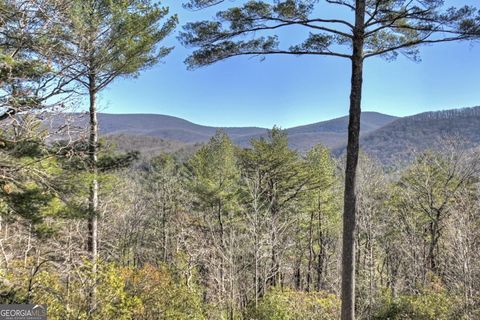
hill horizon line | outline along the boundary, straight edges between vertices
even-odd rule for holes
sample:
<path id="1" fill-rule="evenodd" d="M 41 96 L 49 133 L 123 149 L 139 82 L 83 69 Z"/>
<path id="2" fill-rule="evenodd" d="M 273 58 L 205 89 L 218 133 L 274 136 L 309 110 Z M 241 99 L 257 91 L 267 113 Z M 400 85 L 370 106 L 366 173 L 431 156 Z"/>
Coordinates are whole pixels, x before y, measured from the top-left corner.
<path id="1" fill-rule="evenodd" d="M 154 116 L 167 117 L 173 119 L 185 121 L 192 124 L 205 127 L 224 129 L 232 129 L 245 128 L 256 129 L 269 130 L 274 127 L 286 130 L 302 127 L 318 123 L 321 123 L 339 119 L 348 118 L 348 114 L 342 116 L 338 116 L 331 118 L 321 119 L 317 121 L 311 122 L 305 122 L 305 123 L 292 126 L 285 127 L 278 124 L 274 124 L 273 126 L 269 127 L 253 125 L 245 125 L 227 126 L 211 124 L 207 124 L 188 119 L 183 117 L 174 115 L 159 113 L 146 113 L 142 112 L 136 113 L 126 113 L 104 112 L 98 112 L 99 115 L 114 116 Z M 375 114 L 395 118 L 399 118 L 412 116 L 417 114 L 402 116 L 393 115 L 377 111 L 373 111 L 365 110 L 367 111 L 362 111 L 362 115 L 367 114 Z M 65 112 L 65 114 L 88 114 L 88 111 L 77 111 L 75 112 Z M 444 110 L 430 111 L 433 112 L 442 111 L 450 109 L 442 109 Z"/>
<path id="2" fill-rule="evenodd" d="M 348 118 L 348 113 L 342 116 L 336 116 L 331 118 L 321 119 L 317 121 L 309 122 L 292 126 L 282 126 L 278 124 L 274 124 L 273 126 L 269 127 L 257 125 L 237 125 L 233 126 L 204 123 L 200 121 L 191 120 L 187 117 L 162 113 L 144 112 L 123 113 L 109 112 L 99 112 L 99 114 L 110 116 L 152 116 L 168 117 L 172 119 L 181 120 L 199 126 L 224 129 L 236 129 L 243 128 L 269 130 L 274 127 L 286 130 L 302 127 L 318 123 L 322 123 L 334 120 Z M 399 119 L 440 112 L 456 110 L 460 111 L 478 107 L 480 104 L 475 106 L 452 108 L 443 108 L 415 113 L 406 115 L 394 115 L 380 111 L 368 110 L 362 111 L 362 114 L 375 114 Z M 82 111 L 78 112 L 67 112 L 65 113 L 78 114 L 85 114 L 89 111 Z"/>

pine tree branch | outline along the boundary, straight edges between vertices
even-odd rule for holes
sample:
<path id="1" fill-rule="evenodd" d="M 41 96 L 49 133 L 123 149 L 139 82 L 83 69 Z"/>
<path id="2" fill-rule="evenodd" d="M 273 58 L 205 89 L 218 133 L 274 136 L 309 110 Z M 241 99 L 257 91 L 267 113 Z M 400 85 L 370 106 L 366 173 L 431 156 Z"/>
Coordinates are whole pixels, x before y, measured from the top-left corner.
<path id="1" fill-rule="evenodd" d="M 391 52 L 406 48 L 414 47 L 419 45 L 437 43 L 447 42 L 451 42 L 469 39 L 471 36 L 466 36 L 464 35 L 456 37 L 452 37 L 437 39 L 428 40 L 432 34 L 429 34 L 428 36 L 421 39 L 408 42 L 392 47 L 383 49 L 369 53 L 364 56 L 364 60 L 371 57 L 385 54 Z"/>

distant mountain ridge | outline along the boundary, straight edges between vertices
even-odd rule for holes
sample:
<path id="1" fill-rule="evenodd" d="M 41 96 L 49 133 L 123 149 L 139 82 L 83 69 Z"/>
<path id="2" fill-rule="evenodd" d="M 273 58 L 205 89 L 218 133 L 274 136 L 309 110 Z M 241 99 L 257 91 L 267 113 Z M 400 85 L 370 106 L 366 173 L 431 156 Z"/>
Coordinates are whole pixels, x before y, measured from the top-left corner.
<path id="1" fill-rule="evenodd" d="M 440 147 L 438 146 L 448 140 L 456 144 L 460 149 L 468 149 L 480 146 L 480 106 L 471 108 L 455 109 L 431 112 L 426 112 L 415 115 L 397 119 L 382 127 L 365 135 L 361 139 L 361 148 L 368 154 L 375 157 L 385 164 L 391 164 L 400 159 L 402 160 L 411 159 L 414 154 L 430 149 L 434 149 Z"/>
<path id="2" fill-rule="evenodd" d="M 387 166 L 398 160 L 409 160 L 417 153 L 428 149 L 435 148 L 445 140 L 455 140 L 464 149 L 480 146 L 480 107 L 420 113 L 416 115 L 400 118 L 375 112 L 363 112 L 361 120 L 361 149 Z M 100 133 L 116 143 L 121 150 L 138 150 L 153 154 L 161 152 L 175 152 L 182 149 L 190 152 L 209 140 L 219 128 L 200 125 L 176 117 L 152 114 L 113 114 L 99 113 Z M 335 155 L 341 155 L 345 149 L 347 140 L 348 116 L 287 129 L 291 148 L 304 152 L 319 143 L 331 148 Z M 248 147 L 252 139 L 267 136 L 267 129 L 256 127 L 223 128 L 237 145 Z M 88 116 L 76 114 L 75 125 L 86 127 L 88 123 Z"/>
<path id="3" fill-rule="evenodd" d="M 173 140 L 189 143 L 205 142 L 212 136 L 213 136 L 218 128 L 200 125 L 188 121 L 183 119 L 171 116 L 152 114 L 113 114 L 101 113 L 98 115 L 101 134 L 105 135 L 122 134 L 134 134 Z M 263 133 L 266 129 L 255 127 L 234 127 L 232 128 L 223 128 L 232 139 L 243 136 Z"/>
<path id="4" fill-rule="evenodd" d="M 164 140 L 174 141 L 187 144 L 191 144 L 207 142 L 215 133 L 219 129 L 224 130 L 236 144 L 247 147 L 251 139 L 267 136 L 267 129 L 256 127 L 214 127 L 199 125 L 177 117 L 154 114 L 117 114 L 99 113 L 98 118 L 101 135 L 110 136 L 118 135 L 127 136 L 131 135 L 153 137 Z M 347 138 L 348 116 L 287 129 L 291 147 L 300 151 L 304 151 L 319 143 L 323 144 L 331 148 L 338 147 L 344 144 Z M 363 112 L 362 117 L 362 134 L 367 134 L 397 119 L 396 117 L 374 112 Z M 76 114 L 75 125 L 85 127 L 88 123 L 87 115 Z"/>

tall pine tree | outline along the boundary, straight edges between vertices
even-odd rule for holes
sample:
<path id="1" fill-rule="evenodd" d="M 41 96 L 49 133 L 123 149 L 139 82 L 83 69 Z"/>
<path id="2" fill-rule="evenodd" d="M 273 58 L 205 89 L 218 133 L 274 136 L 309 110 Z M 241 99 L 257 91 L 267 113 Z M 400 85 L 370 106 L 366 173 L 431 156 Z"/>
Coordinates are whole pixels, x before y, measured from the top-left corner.
<path id="1" fill-rule="evenodd" d="M 97 108 L 97 95 L 117 78 L 122 77 L 136 76 L 141 71 L 156 64 L 159 60 L 169 54 L 173 48 L 159 46 L 159 43 L 173 31 L 177 23 L 177 19 L 175 15 L 168 17 L 169 9 L 145 0 L 76 0 L 71 2 L 70 7 L 63 12 L 66 49 L 62 54 L 63 58 L 68 60 L 70 65 L 69 70 L 70 77 L 78 82 L 87 91 L 89 98 L 90 130 L 89 137 L 89 157 L 90 161 L 89 170 L 91 174 L 90 197 L 89 195 L 88 240 L 87 247 L 92 259 L 96 260 L 98 255 L 97 242 L 98 202 L 98 131 Z M 161 21 L 166 17 L 166 22 Z"/>
<path id="2" fill-rule="evenodd" d="M 392 60 L 400 53 L 416 60 L 419 45 L 472 39 L 480 35 L 480 16 L 475 8 L 465 6 L 461 8 L 445 8 L 444 2 L 439 0 L 327 0 L 323 1 L 301 0 L 251 0 L 218 12 L 214 20 L 189 23 L 184 27 L 181 39 L 185 45 L 199 48 L 185 61 L 190 68 L 205 66 L 235 56 L 263 56 L 271 54 L 329 56 L 347 59 L 351 64 L 351 81 L 347 158 L 345 172 L 342 275 L 342 320 L 354 320 L 355 264 L 356 186 L 355 188 L 359 148 L 363 69 L 365 59 L 378 56 Z M 298 31 L 298 44 L 287 47 L 281 47 L 277 31 L 290 27 L 301 28 L 310 34 L 305 37 Z M 185 6 L 191 9 L 200 9 L 218 5 L 226 7 L 224 0 L 190 0 Z M 324 13 L 329 5 L 336 7 L 337 17 L 333 18 Z"/>

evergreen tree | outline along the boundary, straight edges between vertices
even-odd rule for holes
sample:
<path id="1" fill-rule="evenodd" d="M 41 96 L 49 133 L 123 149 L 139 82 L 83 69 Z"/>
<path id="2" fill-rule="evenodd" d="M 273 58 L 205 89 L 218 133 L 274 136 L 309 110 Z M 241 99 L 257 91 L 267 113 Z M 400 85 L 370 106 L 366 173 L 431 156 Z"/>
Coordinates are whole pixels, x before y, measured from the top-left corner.
<path id="1" fill-rule="evenodd" d="M 46 2 L 45 4 L 40 4 L 35 1 L 23 1 L 1 0 L 0 5 L 0 56 L 0 81 L 2 89 L 0 95 L 0 121 L 14 117 L 17 113 L 24 114 L 29 112 L 61 106 L 72 92 L 67 87 L 72 80 L 62 74 L 62 65 L 55 60 L 54 52 L 62 48 L 58 41 L 59 33 L 57 27 L 58 17 L 57 12 L 65 6 L 65 1 Z"/>
<path id="2" fill-rule="evenodd" d="M 339 180 L 337 176 L 335 163 L 330 154 L 329 150 L 321 145 L 317 145 L 308 152 L 305 159 L 307 174 L 310 180 L 307 191 L 302 199 L 304 215 L 302 230 L 304 235 L 308 235 L 306 247 L 308 251 L 307 255 L 306 290 L 309 291 L 313 289 L 318 291 L 330 289 L 328 282 L 328 259 L 335 250 L 336 243 L 339 237 L 340 215 L 340 203 L 338 195 Z"/>
<path id="3" fill-rule="evenodd" d="M 34 1 L 15 1 L 5 0 L 0 2 L 0 164 L 0 192 L 1 214 L 6 215 L 13 221 L 19 218 L 32 225 L 32 230 L 40 232 L 42 228 L 47 231 L 44 222 L 48 206 L 59 200 L 58 187 L 54 182 L 61 171 L 54 152 L 45 142 L 49 132 L 41 124 L 42 116 L 40 112 L 44 110 L 50 111 L 66 103 L 70 93 L 67 87 L 70 81 L 61 75 L 61 66 L 53 61 L 53 51 L 60 47 L 56 40 L 58 33 L 55 22 L 57 18 L 56 11 L 64 5 L 64 1 L 56 1 L 55 4 L 42 5 Z"/>
<path id="4" fill-rule="evenodd" d="M 68 72 L 71 78 L 75 80 L 86 89 L 89 99 L 90 128 L 88 149 L 89 159 L 89 170 L 92 175 L 89 199 L 88 240 L 87 246 L 92 259 L 96 260 L 98 255 L 97 242 L 98 204 L 98 140 L 97 95 L 117 78 L 122 77 L 135 76 L 142 70 L 152 66 L 162 58 L 171 52 L 172 48 L 161 47 L 157 45 L 174 30 L 177 22 L 176 16 L 169 17 L 162 25 L 161 20 L 168 15 L 168 8 L 163 8 L 144 0 L 127 1 L 119 0 L 111 1 L 79 0 L 70 2 L 68 9 L 63 12 L 65 50 L 61 54 L 62 59 L 66 59 L 70 65 Z"/>
<path id="5" fill-rule="evenodd" d="M 213 20 L 187 23 L 180 38 L 185 45 L 199 48 L 185 61 L 190 68 L 205 66 L 235 56 L 265 56 L 270 54 L 329 56 L 347 59 L 351 64 L 351 77 L 349 123 L 344 198 L 342 302 L 342 320 L 354 320 L 355 266 L 356 187 L 356 178 L 359 148 L 361 105 L 364 61 L 368 58 L 379 56 L 393 60 L 400 52 L 411 59 L 418 59 L 418 45 L 474 39 L 480 35 L 480 17 L 476 9 L 468 6 L 446 9 L 443 1 L 435 0 L 418 1 L 404 0 L 397 1 L 379 0 L 326 0 L 325 4 L 337 7 L 338 18 L 330 18 L 320 13 L 324 11 L 320 1 L 300 0 L 257 1 L 251 0 L 218 12 Z M 274 32 L 290 27 L 297 27 L 309 32 L 307 37 L 299 40 L 298 44 L 286 48 L 280 46 L 279 36 Z M 220 0 L 189 0 L 185 6 L 191 9 L 200 9 L 217 5 L 223 5 L 228 1 Z M 345 10 L 350 14 L 343 14 L 341 10 Z"/>
<path id="6" fill-rule="evenodd" d="M 213 261 L 209 261 L 209 265 L 218 262 L 218 272 L 214 266 L 208 266 L 207 269 L 214 269 L 209 273 L 217 273 L 218 277 L 213 276 L 213 280 L 218 283 L 218 287 L 214 289 L 216 302 L 223 303 L 228 306 L 228 313 L 229 319 L 234 319 L 235 303 L 234 289 L 235 273 L 234 247 L 235 243 L 235 219 L 238 209 L 238 198 L 240 173 L 235 155 L 235 147 L 225 132 L 220 130 L 210 139 L 209 143 L 200 149 L 186 164 L 190 188 L 195 194 L 197 199 L 194 205 L 198 211 L 205 213 L 203 219 L 206 228 L 212 236 L 209 242 L 213 247 L 218 249 L 213 252 Z"/>
<path id="7" fill-rule="evenodd" d="M 269 235 L 269 257 L 270 261 L 267 270 L 269 270 L 262 281 L 262 288 L 258 288 L 264 293 L 271 286 L 280 285 L 280 280 L 284 275 L 282 269 L 282 260 L 286 252 L 286 241 L 290 235 L 291 226 L 296 220 L 295 212 L 299 209 L 294 207 L 303 192 L 307 189 L 309 180 L 305 173 L 305 168 L 297 152 L 289 149 L 287 133 L 277 128 L 273 128 L 269 133 L 267 138 L 262 138 L 251 141 L 252 148 L 244 150 L 241 154 L 240 158 L 243 174 L 251 181 L 258 181 L 257 197 L 252 199 L 252 194 L 248 195 L 250 201 L 256 202 L 252 209 L 260 206 L 267 211 L 263 214 L 266 221 L 266 231 Z"/>

